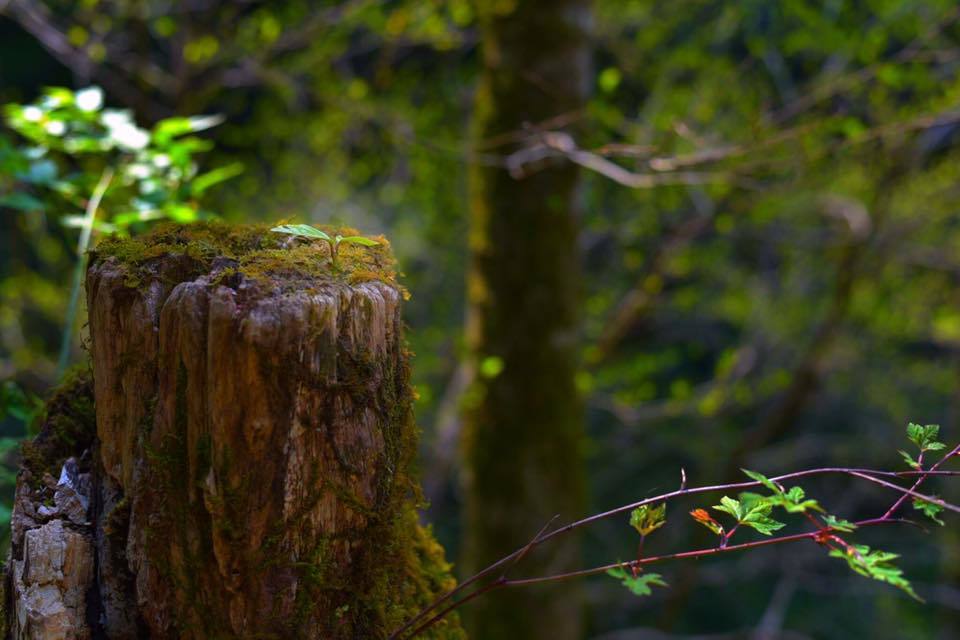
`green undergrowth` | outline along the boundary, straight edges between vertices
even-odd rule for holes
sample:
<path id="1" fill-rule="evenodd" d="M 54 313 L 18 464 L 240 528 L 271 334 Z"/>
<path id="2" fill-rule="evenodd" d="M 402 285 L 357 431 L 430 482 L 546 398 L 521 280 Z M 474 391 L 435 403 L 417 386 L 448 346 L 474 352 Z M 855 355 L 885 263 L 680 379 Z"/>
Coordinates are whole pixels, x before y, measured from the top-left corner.
<path id="1" fill-rule="evenodd" d="M 337 266 L 332 265 L 326 243 L 291 237 L 270 231 L 271 225 L 233 225 L 220 222 L 206 222 L 187 225 L 166 224 L 157 226 L 153 231 L 136 237 L 108 236 L 90 253 L 93 264 L 113 258 L 128 269 L 127 285 L 134 289 L 146 279 L 158 275 L 159 258 L 174 255 L 182 256 L 186 275 L 197 276 L 212 273 L 216 281 L 228 285 L 244 280 L 281 282 L 287 287 L 300 288 L 332 283 L 356 284 L 368 281 L 381 281 L 397 287 L 395 265 L 388 242 L 381 236 L 375 237 L 380 245 L 369 247 L 354 245 L 341 245 Z M 347 227 L 319 226 L 332 235 L 361 235 L 358 230 Z"/>
<path id="2" fill-rule="evenodd" d="M 39 420 L 39 431 L 36 437 L 23 443 L 22 448 L 23 466 L 31 471 L 35 483 L 40 482 L 45 472 L 57 477 L 64 461 L 71 456 L 80 456 L 84 450 L 93 445 L 96 435 L 96 420 L 94 404 L 93 379 L 89 368 L 85 367 L 69 371 L 61 384 L 51 392 Z"/>

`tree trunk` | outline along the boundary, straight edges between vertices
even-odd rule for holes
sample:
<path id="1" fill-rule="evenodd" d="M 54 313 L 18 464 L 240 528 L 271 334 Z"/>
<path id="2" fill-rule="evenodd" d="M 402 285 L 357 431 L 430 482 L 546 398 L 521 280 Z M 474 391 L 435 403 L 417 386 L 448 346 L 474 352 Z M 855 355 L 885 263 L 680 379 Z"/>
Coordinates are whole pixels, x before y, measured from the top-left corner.
<path id="1" fill-rule="evenodd" d="M 96 412 L 95 429 L 85 440 L 38 457 L 41 467 L 20 475 L 25 507 L 14 519 L 11 631 L 14 638 L 292 638 L 382 638 L 452 583 L 441 548 L 417 521 L 418 483 L 409 475 L 417 444 L 400 313 L 402 290 L 394 281 L 388 247 L 341 247 L 338 267 L 330 266 L 325 246 L 289 239 L 259 227 L 200 226 L 167 228 L 141 240 L 107 240 L 93 254 L 87 280 Z M 56 495 L 70 487 L 90 504 L 71 516 Z M 433 637 L 461 638 L 456 619 L 435 631 Z M 69 455 L 61 482 L 42 481 L 42 472 L 56 470 Z M 47 492 L 54 493 L 54 511 L 42 517 L 37 511 Z M 50 576 L 34 577 L 39 558 Z M 53 623 L 67 631 L 50 635 Z"/>
<path id="2" fill-rule="evenodd" d="M 491 154 L 503 156 L 523 150 L 524 126 L 572 114 L 584 106 L 590 80 L 588 33 L 591 17 L 589 0 L 521 0 L 517 2 L 479 2 L 484 65 L 476 103 L 475 144 L 479 157 L 472 169 L 468 339 L 477 373 L 473 389 L 467 396 L 465 435 L 466 535 L 466 574 L 522 546 L 556 513 L 569 520 L 582 512 L 584 487 L 581 454 L 583 433 L 581 404 L 575 386 L 578 340 L 579 263 L 577 248 L 578 170 L 563 159 L 542 160 L 513 174 L 485 160 Z M 494 593 L 479 600 L 464 611 L 472 638 L 564 639 L 580 637 L 580 600 L 574 583 Z M 578 541 L 572 536 L 528 557 L 516 570 L 527 576 L 575 569 L 579 556 Z"/>

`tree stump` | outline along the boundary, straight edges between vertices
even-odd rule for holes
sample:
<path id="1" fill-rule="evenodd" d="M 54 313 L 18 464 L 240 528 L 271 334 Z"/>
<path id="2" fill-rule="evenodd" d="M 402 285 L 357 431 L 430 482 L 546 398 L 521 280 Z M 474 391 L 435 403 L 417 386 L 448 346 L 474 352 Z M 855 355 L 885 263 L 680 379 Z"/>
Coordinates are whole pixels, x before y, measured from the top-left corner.
<path id="1" fill-rule="evenodd" d="M 216 224 L 164 228 L 137 240 L 107 239 L 92 255 L 86 279 L 96 411 L 95 436 L 42 460 L 47 467 L 74 465 L 74 484 L 86 488 L 87 519 L 74 523 L 62 508 L 53 516 L 59 531 L 80 536 L 65 547 L 93 557 L 69 570 L 70 555 L 49 572 L 74 573 L 73 582 L 87 584 L 82 626 L 55 637 L 72 638 L 382 638 L 453 583 L 442 549 L 417 521 L 419 486 L 410 473 L 417 443 L 400 309 L 404 291 L 395 283 L 389 247 L 341 247 L 338 265 L 331 265 L 326 246 L 275 234 L 264 227 L 232 227 Z M 37 630 L 41 613 L 23 610 L 24 589 L 17 586 L 17 555 L 31 559 L 32 540 L 52 524 L 30 529 L 14 545 L 11 627 L 13 637 L 52 638 Z M 59 607 L 80 617 L 67 596 L 83 589 L 72 583 L 57 586 Z M 455 619 L 434 631 L 434 637 L 462 637 Z"/>

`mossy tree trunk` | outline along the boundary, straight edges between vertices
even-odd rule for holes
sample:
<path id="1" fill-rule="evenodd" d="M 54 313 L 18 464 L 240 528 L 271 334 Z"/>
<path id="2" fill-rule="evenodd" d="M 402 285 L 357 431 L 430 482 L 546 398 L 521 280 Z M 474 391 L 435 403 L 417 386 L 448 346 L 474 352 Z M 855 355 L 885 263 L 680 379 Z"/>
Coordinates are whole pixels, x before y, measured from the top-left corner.
<path id="1" fill-rule="evenodd" d="M 521 178 L 482 159 L 491 154 L 506 156 L 523 148 L 524 127 L 573 113 L 584 106 L 590 79 L 588 33 L 591 19 L 590 0 L 479 1 L 484 65 L 476 103 L 474 142 L 480 158 L 472 168 L 468 338 L 477 373 L 472 393 L 468 394 L 465 436 L 466 536 L 465 562 L 468 573 L 520 547 L 556 513 L 569 520 L 582 512 L 584 484 L 581 466 L 582 414 L 575 383 L 578 342 L 579 262 L 577 248 L 578 170 L 560 158 L 525 167 Z M 575 584 L 559 584 L 485 595 L 465 611 L 471 636 L 480 639 L 507 638 L 579 638 L 581 605 Z M 563 571 L 577 566 L 579 541 L 571 537 L 527 558 L 517 570 L 529 575 Z"/>
<path id="2" fill-rule="evenodd" d="M 62 522 L 63 513 L 51 516 L 83 540 L 89 553 L 86 600 L 72 612 L 77 628 L 62 637 L 159 638 L 382 638 L 452 583 L 441 549 L 416 518 L 418 486 L 409 473 L 416 446 L 400 310 L 402 291 L 392 280 L 388 248 L 353 248 L 334 270 L 321 246 L 302 242 L 280 247 L 283 238 L 263 228 L 200 227 L 167 229 L 145 239 L 107 243 L 92 258 L 87 284 L 96 407 L 95 433 L 73 450 L 44 458 L 53 471 L 67 453 L 77 457 L 89 479 L 87 522 Z M 14 588 L 13 636 L 40 638 L 45 612 L 23 606 Z M 455 619 L 434 631 L 434 637 L 456 638 L 462 635 Z M 14 550 L 30 560 L 29 544 Z"/>

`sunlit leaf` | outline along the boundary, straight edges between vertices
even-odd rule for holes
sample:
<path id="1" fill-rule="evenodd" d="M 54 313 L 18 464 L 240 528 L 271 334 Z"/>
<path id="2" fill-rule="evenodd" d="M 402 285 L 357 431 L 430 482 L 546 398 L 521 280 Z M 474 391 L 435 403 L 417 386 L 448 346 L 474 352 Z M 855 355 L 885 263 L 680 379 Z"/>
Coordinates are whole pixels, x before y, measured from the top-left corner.
<path id="1" fill-rule="evenodd" d="M 294 224 L 292 225 L 280 225 L 271 229 L 274 232 L 287 234 L 302 237 L 322 239 L 328 241 L 332 241 L 329 235 L 325 232 L 310 225 L 304 224 Z"/>
<path id="2" fill-rule="evenodd" d="M 830 551 L 830 556 L 845 559 L 851 569 L 860 575 L 890 584 L 904 591 L 916 600 L 922 600 L 913 589 L 909 581 L 903 577 L 903 571 L 891 563 L 900 556 L 896 554 L 877 550 L 871 550 L 869 546 L 863 545 L 851 545 L 845 549 L 834 549 Z"/>
<path id="3" fill-rule="evenodd" d="M 343 243 L 356 244 L 364 246 L 378 246 L 380 242 L 361 236 L 352 236 L 342 237 L 338 236 L 338 242 Z"/>
<path id="4" fill-rule="evenodd" d="M 641 536 L 645 536 L 659 528 L 666 523 L 666 503 L 662 503 L 654 508 L 649 505 L 643 505 L 634 509 L 631 513 L 629 523 Z"/>

